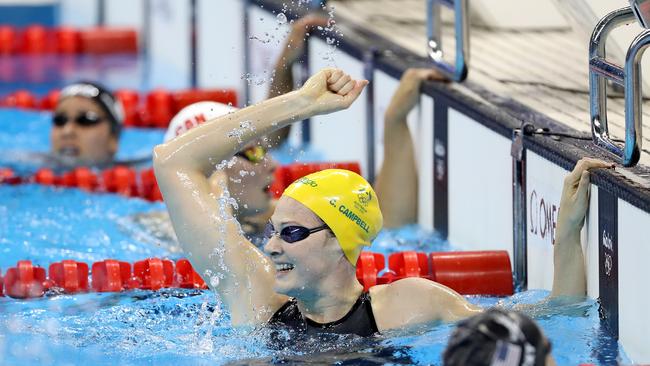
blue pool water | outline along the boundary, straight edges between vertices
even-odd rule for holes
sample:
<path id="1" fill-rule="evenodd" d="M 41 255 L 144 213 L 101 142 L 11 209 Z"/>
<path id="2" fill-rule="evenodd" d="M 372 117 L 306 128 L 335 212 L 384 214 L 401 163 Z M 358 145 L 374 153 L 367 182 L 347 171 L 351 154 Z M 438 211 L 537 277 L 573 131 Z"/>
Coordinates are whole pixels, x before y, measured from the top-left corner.
<path id="1" fill-rule="evenodd" d="M 281 350 L 272 342 L 268 329 L 231 328 L 228 313 L 222 308 L 217 296 L 209 291 L 189 290 L 167 290 L 158 292 L 140 291 L 106 294 L 62 295 L 24 301 L 0 297 L 0 364 L 14 365 L 21 364 L 57 365 L 74 364 L 114 365 L 165 364 L 265 364 L 274 362 L 359 364 L 440 364 L 440 356 L 453 325 L 448 324 L 406 331 L 397 331 L 366 339 L 344 336 L 289 339 Z M 143 224 L 139 218 L 144 213 L 164 211 L 164 205 L 110 194 L 93 194 L 78 190 L 27 185 L 17 186 L 0 186 L 0 268 L 4 271 L 18 260 L 27 259 L 43 266 L 66 258 L 89 262 L 110 258 L 133 261 L 153 256 L 176 258 L 181 256 L 173 240 L 157 225 Z M 611 364 L 617 359 L 627 361 L 616 342 L 601 330 L 596 301 L 588 300 L 580 303 L 567 305 L 540 305 L 529 310 L 553 343 L 553 354 L 559 365 L 584 363 Z M 8 150 L 47 151 L 48 114 L 0 110 L 0 157 Z M 403 250 L 437 251 L 451 249 L 450 245 L 432 233 L 414 225 L 398 230 L 385 232 L 374 242 L 373 250 L 385 253 Z M 162 131 L 126 130 L 119 155 L 125 158 L 147 154 L 162 138 Z M 486 306 L 497 304 L 510 308 L 540 301 L 547 295 L 547 291 L 527 291 L 506 299 L 472 297 L 471 301 Z"/>

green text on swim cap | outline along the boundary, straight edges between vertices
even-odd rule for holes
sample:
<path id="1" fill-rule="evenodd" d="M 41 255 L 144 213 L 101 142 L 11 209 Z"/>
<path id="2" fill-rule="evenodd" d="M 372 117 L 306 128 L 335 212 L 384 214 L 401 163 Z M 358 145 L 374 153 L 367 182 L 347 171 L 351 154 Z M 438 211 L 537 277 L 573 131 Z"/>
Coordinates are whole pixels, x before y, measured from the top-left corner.
<path id="1" fill-rule="evenodd" d="M 355 213 L 344 205 L 340 205 L 342 206 L 339 206 L 338 211 L 344 215 L 358 226 L 367 233 L 369 233 L 369 225 L 364 221 Z"/>

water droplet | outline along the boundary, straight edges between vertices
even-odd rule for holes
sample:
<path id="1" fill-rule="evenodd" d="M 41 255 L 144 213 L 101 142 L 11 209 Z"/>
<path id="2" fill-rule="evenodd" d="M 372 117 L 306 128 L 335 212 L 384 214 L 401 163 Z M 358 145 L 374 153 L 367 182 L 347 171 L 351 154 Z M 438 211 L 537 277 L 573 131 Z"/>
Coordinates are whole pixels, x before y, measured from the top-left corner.
<path id="1" fill-rule="evenodd" d="M 279 13 L 276 18 L 279 25 L 280 24 L 286 24 L 287 22 L 287 18 L 285 14 L 283 13 Z"/>

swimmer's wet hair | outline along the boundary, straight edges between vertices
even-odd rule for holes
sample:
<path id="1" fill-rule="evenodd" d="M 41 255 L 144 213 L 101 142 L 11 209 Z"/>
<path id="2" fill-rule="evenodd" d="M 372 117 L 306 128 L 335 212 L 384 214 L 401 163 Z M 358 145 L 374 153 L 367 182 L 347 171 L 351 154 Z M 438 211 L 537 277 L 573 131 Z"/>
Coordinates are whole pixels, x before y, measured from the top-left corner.
<path id="1" fill-rule="evenodd" d="M 545 339 L 540 329 L 532 319 L 521 313 L 492 308 L 483 313 L 460 322 L 452 334 L 443 355 L 443 365 L 448 366 L 467 366 L 512 365 L 541 366 L 545 365 L 546 356 L 550 353 L 550 345 Z"/>
<path id="2" fill-rule="evenodd" d="M 78 96 L 88 98 L 92 100 L 100 106 L 108 116 L 109 121 L 111 124 L 111 133 L 115 136 L 119 138 L 124 120 L 124 112 L 121 104 L 109 90 L 102 85 L 95 82 L 85 81 L 80 81 L 78 82 L 64 87 L 61 91 L 59 102 L 65 98 L 69 97 Z"/>

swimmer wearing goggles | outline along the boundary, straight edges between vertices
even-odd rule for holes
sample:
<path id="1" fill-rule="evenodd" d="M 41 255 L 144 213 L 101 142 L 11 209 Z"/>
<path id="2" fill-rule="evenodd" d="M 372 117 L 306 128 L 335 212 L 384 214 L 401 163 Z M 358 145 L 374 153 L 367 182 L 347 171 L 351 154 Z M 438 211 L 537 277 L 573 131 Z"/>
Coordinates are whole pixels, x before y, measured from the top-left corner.
<path id="1" fill-rule="evenodd" d="M 52 119 L 52 127 L 50 137 L 52 149 L 52 154 L 64 166 L 86 165 L 91 166 L 103 166 L 111 163 L 118 147 L 119 137 L 123 121 L 123 113 L 121 105 L 108 90 L 97 84 L 89 82 L 81 82 L 62 88 Z"/>
<path id="2" fill-rule="evenodd" d="M 263 235 L 264 227 L 270 216 L 274 205 L 271 194 L 270 188 L 276 164 L 260 141 L 256 140 L 242 147 L 229 162 L 222 172 L 227 178 L 224 184 L 231 196 L 237 199 L 238 207 L 234 214 L 237 220 L 242 224 L 242 228 L 248 239 L 257 246 L 262 246 L 266 240 Z M 202 101 L 187 106 L 177 113 L 171 120 L 164 138 L 165 143 L 171 141 L 206 122 L 236 112 L 237 108 L 224 104 L 211 101 Z M 220 195 L 223 188 L 216 183 L 218 174 L 213 176 L 211 172 L 209 180 L 211 189 L 216 196 Z"/>
<path id="3" fill-rule="evenodd" d="M 98 115 L 94 112 L 90 111 L 86 111 L 74 117 L 69 117 L 64 113 L 58 113 L 53 116 L 52 121 L 53 125 L 57 127 L 63 127 L 69 122 L 73 122 L 80 126 L 84 127 L 88 127 L 96 125 L 101 122 L 105 120 L 105 118 Z"/>
<path id="4" fill-rule="evenodd" d="M 299 89 L 204 123 L 154 149 L 154 169 L 176 233 L 195 269 L 221 297 L 230 310 L 233 325 L 272 324 L 297 328 L 308 333 L 331 332 L 365 336 L 388 330 L 441 321 L 455 321 L 483 311 L 451 289 L 432 281 L 420 278 L 408 278 L 388 284 L 375 286 L 365 293 L 356 278 L 356 263 L 362 249 L 369 246 L 384 224 L 377 194 L 364 178 L 350 171 L 334 169 L 313 173 L 294 182 L 283 192 L 270 219 L 268 242 L 260 250 L 243 236 L 236 221 L 233 207 L 213 198 L 224 197 L 230 174 L 218 171 L 208 177 L 205 173 L 213 170 L 214 162 L 227 160 L 265 135 L 298 121 L 348 108 L 360 95 L 368 81 L 354 79 L 340 70 L 324 69 L 313 76 Z M 555 250 L 574 245 L 572 234 L 579 228 L 580 217 L 584 218 L 581 203 L 589 185 L 587 181 L 565 186 L 558 232 L 565 233 L 556 240 Z M 576 270 L 556 267 L 556 274 L 564 277 L 554 283 L 554 294 L 584 293 L 584 287 L 567 275 Z M 236 139 L 227 136 L 245 122 L 251 125 Z M 577 166 L 578 177 L 591 168 L 601 167 L 599 162 Z M 571 258 L 558 267 L 574 266 L 577 258 Z"/>
<path id="5" fill-rule="evenodd" d="M 305 239 L 311 235 L 320 231 L 329 229 L 328 225 L 323 225 L 313 228 L 307 228 L 303 226 L 295 225 L 283 227 L 279 232 L 274 229 L 273 223 L 269 221 L 265 228 L 264 235 L 267 239 L 271 239 L 274 236 L 278 236 L 284 241 L 288 243 L 293 243 L 301 241 Z"/>
<path id="6" fill-rule="evenodd" d="M 235 156 L 240 157 L 254 164 L 261 163 L 265 159 L 267 154 L 267 150 L 261 146 L 252 146 L 236 153 Z"/>

